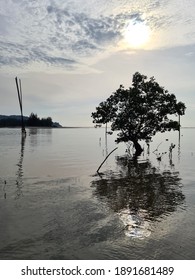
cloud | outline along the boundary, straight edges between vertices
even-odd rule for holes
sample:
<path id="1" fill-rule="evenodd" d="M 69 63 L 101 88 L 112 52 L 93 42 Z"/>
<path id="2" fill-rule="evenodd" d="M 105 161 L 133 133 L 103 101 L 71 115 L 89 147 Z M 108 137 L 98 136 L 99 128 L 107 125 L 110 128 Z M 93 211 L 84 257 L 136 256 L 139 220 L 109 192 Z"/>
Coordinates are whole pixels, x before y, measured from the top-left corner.
<path id="1" fill-rule="evenodd" d="M 106 51 L 110 47 L 117 44 L 122 37 L 122 32 L 127 20 L 134 19 L 141 20 L 140 13 L 133 13 L 129 12 L 112 15 L 107 16 L 103 15 L 96 17 L 79 10 L 79 5 L 76 10 L 72 8 L 77 3 L 73 1 L 66 5 L 59 5 L 59 1 L 52 1 L 46 0 L 39 3 L 36 1 L 4 1 L 4 14 L 1 21 L 4 22 L 3 26 L 8 26 L 7 37 L 0 37 L 1 48 L 1 54 L 0 61 L 1 67 L 6 66 L 18 66 L 22 67 L 32 63 L 43 63 L 54 66 L 63 66 L 65 70 L 71 67 L 77 67 L 80 63 L 80 59 L 84 57 L 88 58 L 94 54 Z M 9 24 L 5 24 L 5 20 L 9 19 Z M 9 13 L 11 6 L 12 4 L 12 14 Z"/>
<path id="2" fill-rule="evenodd" d="M 154 1 L 144 0 L 140 1 L 120 0 L 105 1 L 101 0 L 93 0 L 89 1 L 85 0 L 73 0 L 69 1 L 47 0 L 37 1 L 31 0 L 27 1 L 23 0 L 1 0 L 0 21 L 1 26 L 0 37 L 0 62 L 1 68 L 10 67 L 25 67 L 34 63 L 56 67 L 61 67 L 65 70 L 76 69 L 82 64 L 84 65 L 87 59 L 94 57 L 98 54 L 108 53 L 112 50 L 119 51 L 119 44 L 123 37 L 123 32 L 129 21 L 146 21 L 154 34 L 157 42 L 152 42 L 151 48 L 181 44 L 186 44 L 195 42 L 195 37 L 193 33 L 195 24 L 194 15 L 194 6 L 191 0 L 186 1 L 187 5 L 182 4 L 184 1 L 179 1 L 158 0 Z M 178 28 L 177 33 L 174 28 Z"/>
<path id="3" fill-rule="evenodd" d="M 1 14 L 0 15 L 0 27 L 1 25 L 0 32 L 0 36 L 4 36 L 8 33 L 8 29 L 9 19 L 5 16 Z"/>
<path id="4" fill-rule="evenodd" d="M 53 56 L 50 56 L 43 51 L 38 48 L 32 46 L 28 46 L 21 44 L 8 42 L 4 42 L 0 41 L 0 50 L 2 54 L 4 51 L 4 55 L 0 55 L 0 64 L 1 66 L 5 65 L 14 66 L 26 65 L 32 62 L 36 62 L 43 63 L 50 65 L 59 66 L 63 66 L 71 68 L 73 65 L 77 63 L 74 59 L 70 59 L 62 57 Z"/>
<path id="5" fill-rule="evenodd" d="M 67 37 L 69 46 L 73 52 L 80 52 L 85 49 L 87 55 L 93 50 L 101 50 L 104 46 L 112 44 L 116 41 L 120 39 L 121 34 L 120 30 L 116 28 L 116 18 L 106 17 L 94 18 L 84 13 L 74 12 L 66 10 L 60 9 L 55 6 L 48 6 L 47 11 L 50 17 L 50 25 L 55 26 L 55 30 L 54 33 L 57 33 L 57 29 L 61 32 L 58 34 L 62 40 L 58 40 L 58 48 L 60 48 L 60 44 L 66 40 Z"/>

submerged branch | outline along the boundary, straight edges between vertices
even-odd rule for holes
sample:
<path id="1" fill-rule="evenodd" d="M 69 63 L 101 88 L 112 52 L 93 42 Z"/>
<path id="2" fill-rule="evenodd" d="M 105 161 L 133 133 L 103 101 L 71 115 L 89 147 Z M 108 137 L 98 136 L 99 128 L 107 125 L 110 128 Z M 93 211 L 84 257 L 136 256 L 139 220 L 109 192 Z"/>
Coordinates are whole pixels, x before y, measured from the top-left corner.
<path id="1" fill-rule="evenodd" d="M 111 151 L 106 157 L 97 170 L 97 173 L 99 173 L 99 171 L 102 166 L 107 159 L 111 154 L 112 153 L 117 149 L 119 148 L 117 147 Z"/>
<path id="2" fill-rule="evenodd" d="M 158 151 L 159 146 L 163 143 L 161 142 L 153 152 L 154 154 L 157 150 Z"/>

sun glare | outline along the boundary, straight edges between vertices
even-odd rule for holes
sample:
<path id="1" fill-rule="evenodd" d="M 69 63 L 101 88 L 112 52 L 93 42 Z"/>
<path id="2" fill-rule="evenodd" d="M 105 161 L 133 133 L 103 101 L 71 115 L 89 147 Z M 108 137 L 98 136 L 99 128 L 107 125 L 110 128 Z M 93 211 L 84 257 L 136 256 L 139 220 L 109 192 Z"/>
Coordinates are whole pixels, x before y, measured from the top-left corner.
<path id="1" fill-rule="evenodd" d="M 139 21 L 141 22 L 131 21 L 126 27 L 124 33 L 124 37 L 125 41 L 130 47 L 137 48 L 142 48 L 148 41 L 150 37 L 150 29 L 146 24 L 145 22 Z"/>

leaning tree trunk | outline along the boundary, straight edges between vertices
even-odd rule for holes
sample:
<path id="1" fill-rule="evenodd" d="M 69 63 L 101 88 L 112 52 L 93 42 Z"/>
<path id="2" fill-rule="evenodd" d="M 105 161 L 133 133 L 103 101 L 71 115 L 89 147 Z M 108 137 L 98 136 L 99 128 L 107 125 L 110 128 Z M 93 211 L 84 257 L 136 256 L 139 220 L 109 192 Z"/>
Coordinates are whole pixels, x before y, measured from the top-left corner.
<path id="1" fill-rule="evenodd" d="M 143 150 L 140 144 L 139 144 L 137 140 L 134 140 L 133 142 L 135 150 L 136 150 L 135 155 L 136 156 L 140 156 L 143 151 Z"/>

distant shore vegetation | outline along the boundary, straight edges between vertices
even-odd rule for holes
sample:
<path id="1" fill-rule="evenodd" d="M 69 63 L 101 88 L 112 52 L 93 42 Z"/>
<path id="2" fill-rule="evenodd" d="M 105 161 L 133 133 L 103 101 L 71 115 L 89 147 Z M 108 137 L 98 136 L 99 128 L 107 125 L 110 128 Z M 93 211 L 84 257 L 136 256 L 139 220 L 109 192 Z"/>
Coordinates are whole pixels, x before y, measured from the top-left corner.
<path id="1" fill-rule="evenodd" d="M 38 115 L 34 113 L 31 113 L 29 117 L 23 116 L 24 124 L 27 127 L 62 127 L 59 123 L 53 122 L 51 117 L 42 118 L 38 117 Z M 0 127 L 21 127 L 21 116 L 15 115 L 8 116 L 2 115 L 0 115 Z"/>
<path id="2" fill-rule="evenodd" d="M 52 127 L 52 119 L 51 117 L 43 118 L 40 119 L 37 115 L 38 114 L 31 113 L 27 121 L 27 126 L 39 126 L 48 127 Z"/>

